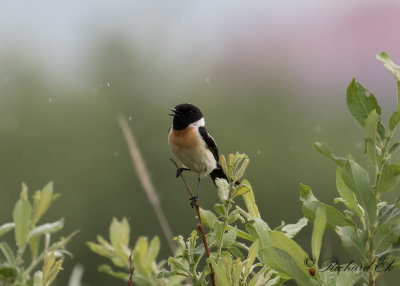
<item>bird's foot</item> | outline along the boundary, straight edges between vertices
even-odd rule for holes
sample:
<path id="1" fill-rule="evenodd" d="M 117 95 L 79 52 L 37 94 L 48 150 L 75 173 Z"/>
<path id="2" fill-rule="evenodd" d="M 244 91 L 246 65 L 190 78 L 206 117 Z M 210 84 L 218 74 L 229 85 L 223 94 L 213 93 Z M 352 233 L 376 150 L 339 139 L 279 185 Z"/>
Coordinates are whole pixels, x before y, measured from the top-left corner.
<path id="1" fill-rule="evenodd" d="M 190 170 L 187 168 L 178 168 L 176 172 L 176 178 L 177 178 L 181 175 L 184 170 Z"/>
<path id="2" fill-rule="evenodd" d="M 188 199 L 191 200 L 191 207 L 194 208 L 194 207 L 197 203 L 198 199 L 198 195 L 194 196 L 193 196 L 190 198 Z"/>

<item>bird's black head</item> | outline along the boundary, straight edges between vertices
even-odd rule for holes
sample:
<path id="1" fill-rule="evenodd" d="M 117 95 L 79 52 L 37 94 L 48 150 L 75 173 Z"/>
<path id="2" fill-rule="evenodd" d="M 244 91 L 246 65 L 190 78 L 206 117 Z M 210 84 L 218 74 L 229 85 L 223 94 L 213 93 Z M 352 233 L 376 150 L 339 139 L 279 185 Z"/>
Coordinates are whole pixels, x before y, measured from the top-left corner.
<path id="1" fill-rule="evenodd" d="M 189 126 L 191 124 L 203 118 L 203 115 L 199 108 L 191 104 L 187 103 L 183 104 L 180 104 L 169 110 L 173 111 L 173 114 L 169 114 L 174 117 L 173 120 L 173 128 L 176 130 L 182 130 Z"/>

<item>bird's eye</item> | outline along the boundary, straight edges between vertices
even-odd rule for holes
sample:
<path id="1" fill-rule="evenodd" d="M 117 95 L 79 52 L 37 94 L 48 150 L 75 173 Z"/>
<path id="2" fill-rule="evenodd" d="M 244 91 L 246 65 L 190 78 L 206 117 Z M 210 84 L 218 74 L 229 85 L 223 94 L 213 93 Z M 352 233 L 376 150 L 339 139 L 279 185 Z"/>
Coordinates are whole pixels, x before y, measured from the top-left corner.
<path id="1" fill-rule="evenodd" d="M 190 112 L 188 113 L 193 114 L 193 111 L 191 110 L 188 111 Z"/>

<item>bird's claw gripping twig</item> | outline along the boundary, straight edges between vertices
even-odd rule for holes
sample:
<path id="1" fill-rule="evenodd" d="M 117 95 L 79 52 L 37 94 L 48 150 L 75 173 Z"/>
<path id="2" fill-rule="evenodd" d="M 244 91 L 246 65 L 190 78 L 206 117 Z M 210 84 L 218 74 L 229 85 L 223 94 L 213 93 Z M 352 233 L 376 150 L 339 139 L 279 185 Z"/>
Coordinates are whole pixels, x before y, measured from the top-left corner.
<path id="1" fill-rule="evenodd" d="M 191 200 L 191 206 L 193 209 L 198 201 L 198 195 L 194 196 L 193 196 L 190 198 L 188 199 Z"/>
<path id="2" fill-rule="evenodd" d="M 176 172 L 176 178 L 177 178 L 181 175 L 183 171 L 187 170 L 191 170 L 187 168 L 178 168 Z"/>

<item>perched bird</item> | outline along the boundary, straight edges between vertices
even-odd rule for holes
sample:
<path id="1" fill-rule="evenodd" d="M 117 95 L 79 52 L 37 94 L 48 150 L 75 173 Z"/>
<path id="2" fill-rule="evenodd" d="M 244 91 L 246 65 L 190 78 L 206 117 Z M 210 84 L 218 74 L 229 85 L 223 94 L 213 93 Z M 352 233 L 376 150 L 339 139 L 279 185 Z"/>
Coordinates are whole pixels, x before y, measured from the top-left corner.
<path id="1" fill-rule="evenodd" d="M 214 140 L 205 127 L 205 121 L 202 113 L 199 108 L 189 103 L 180 104 L 170 110 L 174 113 L 169 115 L 173 116 L 173 121 L 169 131 L 168 139 L 168 143 L 172 151 L 182 162 L 188 168 L 179 168 L 177 171 L 177 177 L 185 170 L 189 170 L 198 174 L 198 184 L 197 195 L 192 198 L 192 206 L 198 198 L 201 179 L 209 175 L 215 184 L 216 178 L 220 178 L 227 179 L 219 163 L 219 157 L 217 145 Z"/>

